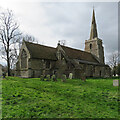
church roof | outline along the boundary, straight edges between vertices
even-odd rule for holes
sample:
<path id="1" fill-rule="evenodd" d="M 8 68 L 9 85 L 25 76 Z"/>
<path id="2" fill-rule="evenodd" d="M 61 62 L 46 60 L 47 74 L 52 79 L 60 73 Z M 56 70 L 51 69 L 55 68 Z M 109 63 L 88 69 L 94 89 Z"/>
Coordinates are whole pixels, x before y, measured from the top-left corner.
<path id="1" fill-rule="evenodd" d="M 56 48 L 46 46 L 42 45 L 29 42 L 24 41 L 26 42 L 25 43 L 30 53 L 31 57 L 32 58 L 47 59 L 53 60 L 57 60 L 56 55 L 55 56 L 56 52 Z"/>
<path id="2" fill-rule="evenodd" d="M 95 63 L 99 63 L 97 59 L 90 53 L 80 50 L 68 47 L 64 46 L 61 46 L 65 52 L 67 56 L 71 59 L 77 59 L 91 62 Z"/>
<path id="3" fill-rule="evenodd" d="M 31 58 L 46 59 L 53 60 L 57 60 L 56 55 L 56 53 L 57 49 L 55 48 L 42 45 L 29 42 L 27 42 L 25 41 L 26 46 L 28 49 L 30 53 L 31 57 Z M 90 62 L 95 63 L 99 63 L 95 57 L 90 53 L 80 50 L 64 46 L 60 45 L 63 49 L 68 57 L 71 59 L 76 59 Z"/>

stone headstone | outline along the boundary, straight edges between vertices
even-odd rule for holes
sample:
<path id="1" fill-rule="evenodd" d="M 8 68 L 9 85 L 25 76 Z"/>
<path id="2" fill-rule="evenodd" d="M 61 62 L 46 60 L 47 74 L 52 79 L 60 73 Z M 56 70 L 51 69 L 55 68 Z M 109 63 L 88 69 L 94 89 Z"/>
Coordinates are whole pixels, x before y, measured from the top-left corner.
<path id="1" fill-rule="evenodd" d="M 81 73 L 81 79 L 82 81 L 86 81 L 86 74 L 85 73 Z"/>
<path id="2" fill-rule="evenodd" d="M 41 81 L 44 81 L 44 76 L 42 74 L 40 77 Z"/>
<path id="3" fill-rule="evenodd" d="M 69 75 L 69 79 L 72 79 L 73 77 L 73 73 L 70 73 Z"/>
<path id="4" fill-rule="evenodd" d="M 6 75 L 3 71 L 3 77 L 4 79 Z"/>
<path id="5" fill-rule="evenodd" d="M 64 73 L 62 76 L 62 82 L 66 82 L 66 75 Z"/>
<path id="6" fill-rule="evenodd" d="M 113 86 L 119 86 L 119 80 L 113 80 Z"/>
<path id="7" fill-rule="evenodd" d="M 53 81 L 57 81 L 57 79 L 55 75 L 52 75 L 52 79 Z"/>
<path id="8" fill-rule="evenodd" d="M 47 75 L 46 77 L 47 81 L 50 81 L 50 75 Z"/>

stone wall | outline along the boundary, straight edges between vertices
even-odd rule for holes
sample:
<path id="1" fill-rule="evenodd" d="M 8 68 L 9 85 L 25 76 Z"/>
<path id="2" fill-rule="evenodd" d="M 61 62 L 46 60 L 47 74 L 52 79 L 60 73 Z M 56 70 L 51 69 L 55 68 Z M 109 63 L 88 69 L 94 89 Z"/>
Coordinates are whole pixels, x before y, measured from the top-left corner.
<path id="1" fill-rule="evenodd" d="M 94 65 L 86 64 L 78 64 L 80 65 L 79 69 L 71 68 L 68 64 L 65 59 L 63 59 L 59 61 L 59 65 L 57 69 L 56 66 L 56 62 L 54 61 L 49 61 L 50 63 L 50 67 L 48 68 L 46 68 L 46 61 L 48 60 L 34 59 L 30 59 L 28 63 L 28 67 L 27 69 L 23 69 L 16 71 L 16 75 L 18 76 L 27 77 L 39 77 L 44 74 L 45 75 L 49 74 L 51 75 L 55 72 L 53 71 L 57 71 L 57 74 L 58 78 L 61 78 L 62 74 L 66 74 L 66 75 L 68 79 L 69 73 L 73 73 L 73 77 L 76 78 L 80 78 L 82 74 L 85 74 L 86 77 L 109 77 L 110 75 L 110 68 L 107 66 Z M 19 64 L 18 62 L 18 66 L 20 66 Z"/>
<path id="2" fill-rule="evenodd" d="M 39 77 L 44 74 L 44 75 L 51 74 L 52 74 L 55 66 L 55 61 L 50 60 L 38 59 L 30 59 L 29 62 L 29 77 Z"/>
<path id="3" fill-rule="evenodd" d="M 25 70 L 21 70 L 20 72 L 20 76 L 23 77 L 28 78 L 29 77 L 28 74 L 28 70 L 27 69 Z"/>
<path id="4" fill-rule="evenodd" d="M 96 78 L 99 77 L 97 78 L 104 77 L 102 78 L 106 77 L 110 77 L 111 71 L 109 67 L 109 66 L 104 65 L 106 66 L 94 65 L 84 64 L 82 65 L 81 63 L 81 68 L 83 65 L 83 68 L 81 69 L 75 69 L 73 73 L 73 74 L 75 77 L 76 78 L 81 78 L 81 77 L 83 73 L 86 77 L 92 77 Z"/>
<path id="5" fill-rule="evenodd" d="M 104 63 L 104 49 L 102 45 L 102 40 L 98 38 L 97 38 L 90 40 L 86 40 L 85 43 L 85 51 L 88 52 L 89 52 L 96 56 L 97 59 L 102 63 Z"/>
<path id="6" fill-rule="evenodd" d="M 110 68 L 106 65 L 100 66 L 102 65 L 96 65 L 85 63 L 80 63 L 78 59 L 78 62 L 77 60 L 75 61 L 68 58 L 63 49 L 59 46 L 58 45 L 57 51 L 58 49 L 57 55 L 56 53 L 58 60 L 56 61 L 52 60 L 40 59 L 31 58 L 31 55 L 30 55 L 28 50 L 24 43 L 21 49 L 17 64 L 16 65 L 16 76 L 27 77 L 40 77 L 42 75 L 53 75 L 55 72 L 56 71 L 58 78 L 62 78 L 61 77 L 64 73 L 67 77 L 68 79 L 69 73 L 73 73 L 73 77 L 76 78 L 82 78 L 80 77 L 84 74 L 87 77 L 109 77 L 110 75 Z M 27 58 L 25 62 L 25 67 L 23 63 L 22 68 L 21 67 L 22 60 L 23 56 L 22 57 L 23 49 L 26 57 L 27 55 Z M 97 40 L 90 41 L 94 47 L 96 44 L 98 44 Z M 87 52 L 87 48 L 90 47 L 89 45 L 86 41 L 86 50 Z M 94 54 L 98 54 L 97 52 Z M 100 47 L 102 44 L 101 42 L 101 44 Z M 98 49 L 97 47 L 95 48 Z M 92 52 L 94 52 L 93 50 Z M 88 47 L 87 45 L 88 44 Z"/>
<path id="7" fill-rule="evenodd" d="M 67 74 L 67 69 L 68 71 L 67 66 L 67 64 L 65 60 L 66 59 L 61 59 L 63 60 L 59 60 L 58 65 L 59 63 L 57 73 L 58 78 L 61 78 L 62 74 Z"/>
<path id="8" fill-rule="evenodd" d="M 30 59 L 28 60 L 28 64 L 27 68 L 21 68 L 20 62 L 17 63 L 17 65 L 16 76 L 27 77 L 40 77 L 43 73 L 45 75 L 49 74 L 53 74 L 54 69 L 55 65 L 55 61 L 49 60 L 47 61 L 48 60 L 40 59 Z M 47 62 L 49 61 L 49 64 L 51 65 L 47 66 Z"/>

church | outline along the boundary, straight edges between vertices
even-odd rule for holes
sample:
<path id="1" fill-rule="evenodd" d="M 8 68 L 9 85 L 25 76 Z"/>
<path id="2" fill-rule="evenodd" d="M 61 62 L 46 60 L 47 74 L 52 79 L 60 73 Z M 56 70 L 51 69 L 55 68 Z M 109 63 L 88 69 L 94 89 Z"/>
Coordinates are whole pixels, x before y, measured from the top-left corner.
<path id="1" fill-rule="evenodd" d="M 77 49 L 76 49 L 62 45 L 59 42 L 56 48 L 51 47 L 33 43 L 24 41 L 23 42 L 19 55 L 18 60 L 16 64 L 16 76 L 31 78 L 35 77 L 39 77 L 42 75 L 46 76 L 47 75 L 49 74 L 50 75 L 56 74 L 58 78 L 61 78 L 62 74 L 64 74 L 68 77 L 71 72 L 73 74 L 73 78 L 81 78 L 82 76 L 89 77 L 110 77 L 111 71 L 110 67 L 104 63 L 104 48 L 102 44 L 102 40 L 98 38 L 97 27 L 95 17 L 95 13 L 93 8 L 93 13 L 91 27 L 90 38 L 87 40 L 85 40 L 85 47 L 84 51 Z"/>

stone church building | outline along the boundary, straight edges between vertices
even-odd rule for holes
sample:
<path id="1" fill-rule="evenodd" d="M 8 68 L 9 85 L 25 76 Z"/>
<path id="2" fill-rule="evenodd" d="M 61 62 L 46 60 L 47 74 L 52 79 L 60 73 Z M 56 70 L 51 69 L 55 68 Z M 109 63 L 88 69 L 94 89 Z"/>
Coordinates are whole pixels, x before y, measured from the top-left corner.
<path id="1" fill-rule="evenodd" d="M 16 76 L 27 77 L 39 77 L 42 75 L 51 75 L 56 74 L 58 78 L 61 78 L 61 75 L 64 74 L 68 77 L 70 73 L 73 73 L 73 77 L 76 78 L 81 78 L 82 76 L 91 77 L 109 77 L 110 75 L 110 67 L 104 63 L 104 49 L 102 45 L 102 40 L 98 38 L 96 22 L 95 17 L 94 8 L 93 11 L 92 22 L 91 27 L 90 38 L 87 40 L 85 40 L 85 49 L 84 51 L 76 49 L 71 48 L 66 46 L 64 46 L 59 43 L 58 44 L 56 48 L 46 46 L 29 42 L 23 41 L 18 60 L 16 64 Z"/>

